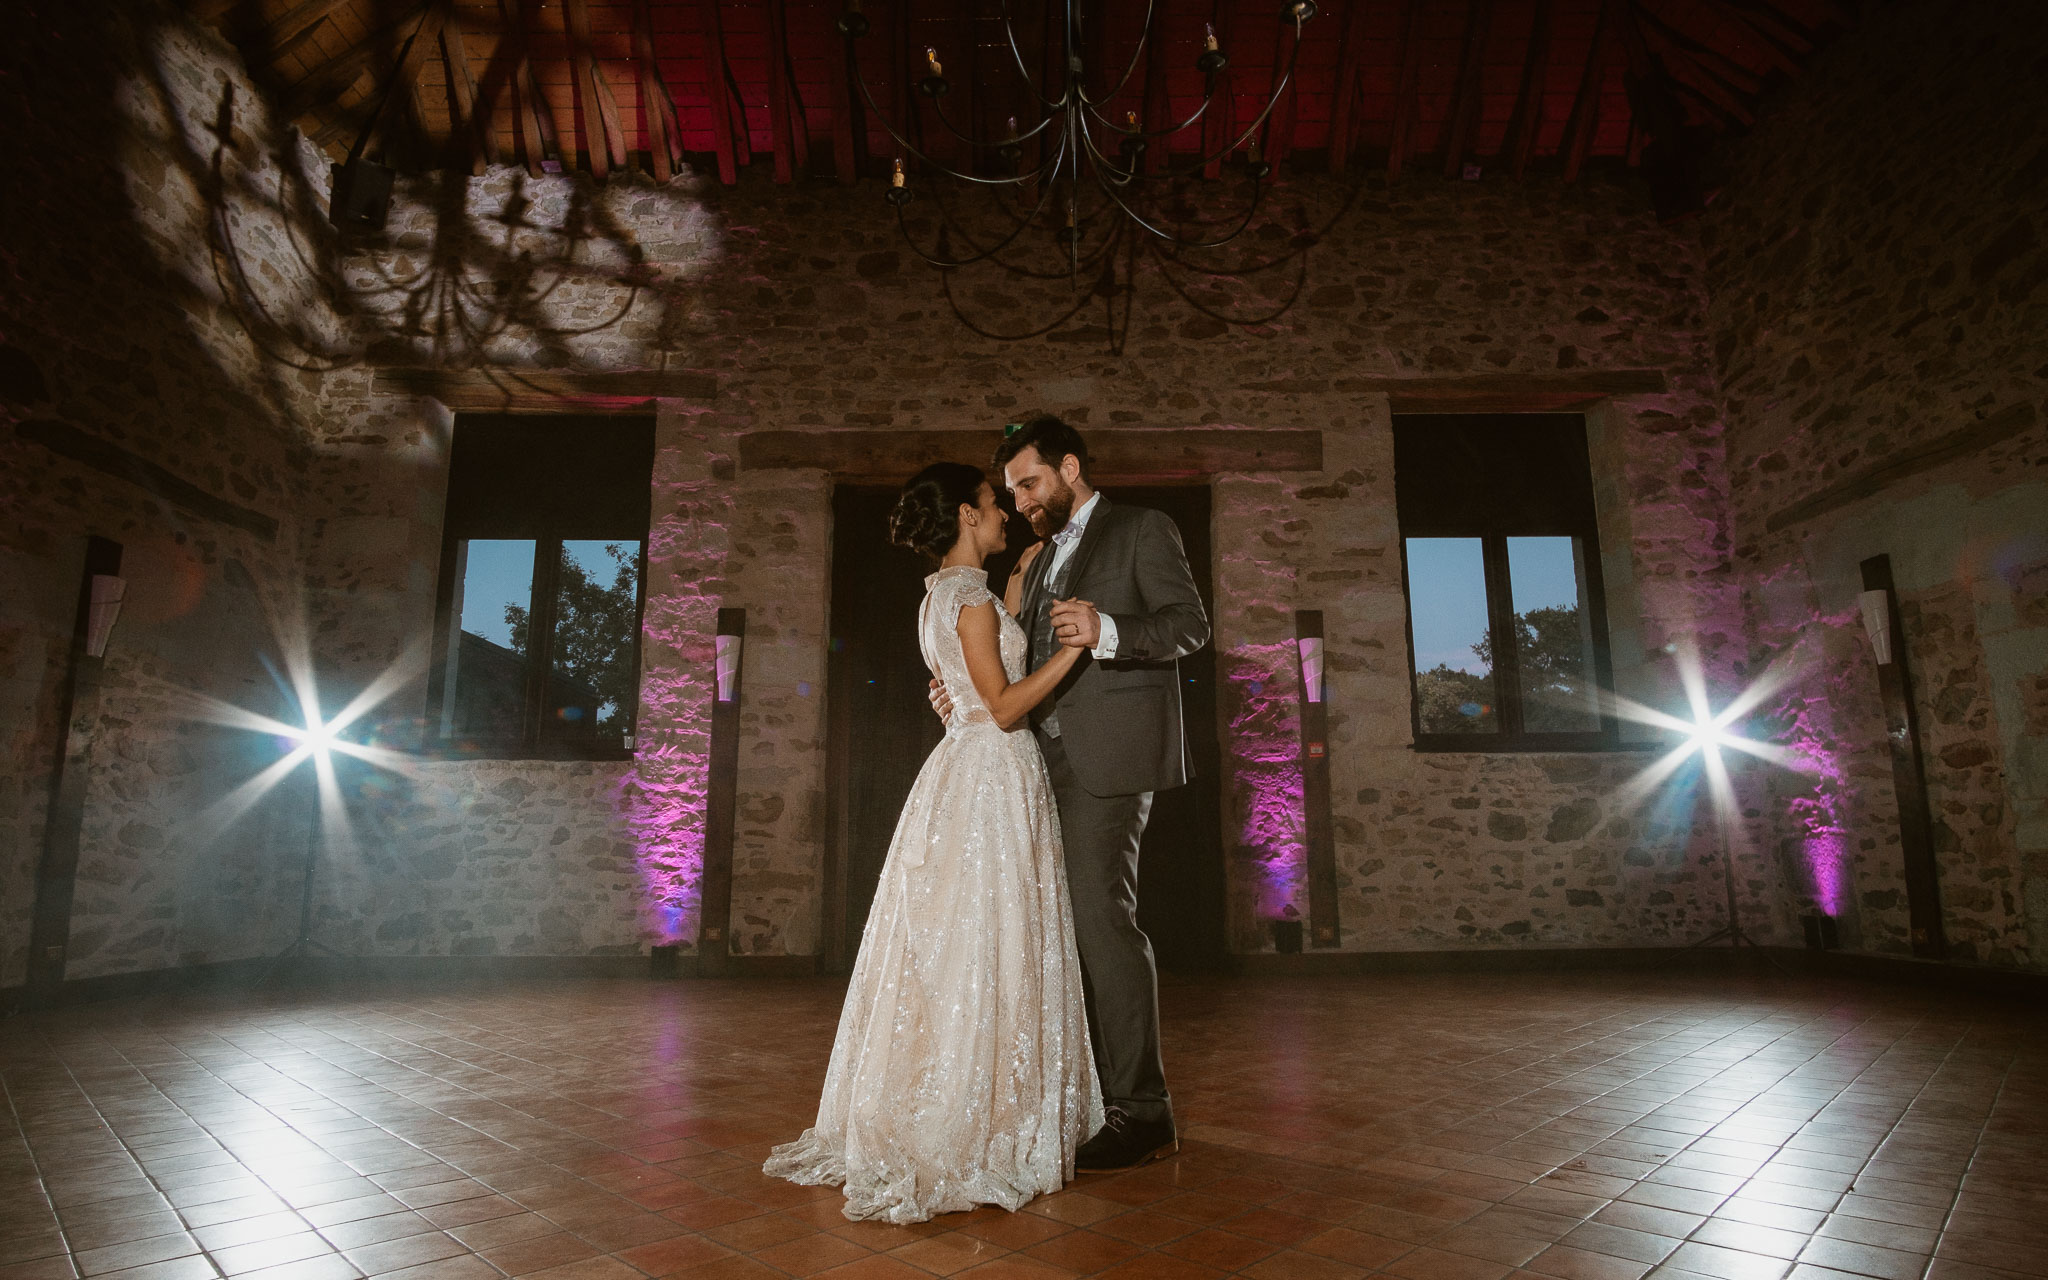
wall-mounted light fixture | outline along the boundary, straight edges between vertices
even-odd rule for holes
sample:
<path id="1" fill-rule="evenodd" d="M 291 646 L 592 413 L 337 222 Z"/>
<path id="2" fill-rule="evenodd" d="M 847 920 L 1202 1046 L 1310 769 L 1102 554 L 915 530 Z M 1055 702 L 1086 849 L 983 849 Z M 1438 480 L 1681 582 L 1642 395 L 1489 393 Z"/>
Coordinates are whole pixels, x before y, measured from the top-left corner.
<path id="1" fill-rule="evenodd" d="M 1304 701 L 1313 704 L 1321 704 L 1324 700 L 1323 690 L 1324 668 L 1324 641 L 1321 635 L 1309 636 L 1305 635 L 1298 638 Z"/>
<path id="2" fill-rule="evenodd" d="M 699 902 L 700 915 L 697 948 L 698 972 L 704 976 L 722 976 L 728 971 L 729 934 L 736 825 L 738 742 L 740 727 L 741 668 L 747 612 L 741 608 L 720 608 L 717 613 L 715 684 L 710 737 L 710 755 L 705 814 L 706 825 Z"/>
<path id="3" fill-rule="evenodd" d="M 1315 948 L 1335 948 L 1341 944 L 1333 829 L 1325 679 L 1324 619 L 1321 610 L 1298 610 L 1295 615 L 1301 683 L 1301 771 L 1307 882 L 1309 944 Z M 1294 946 L 1300 946 L 1298 932 Z"/>
<path id="4" fill-rule="evenodd" d="M 1871 643 L 1877 665 L 1886 666 L 1893 661 L 1891 641 L 1891 618 L 1889 592 L 1880 588 L 1860 592 L 1857 598 L 1865 631 Z"/>
<path id="5" fill-rule="evenodd" d="M 729 704 L 736 699 L 744 639 L 743 635 L 722 633 L 716 636 L 716 701 Z"/>
<path id="6" fill-rule="evenodd" d="M 86 653 L 93 658 L 104 658 L 110 635 L 120 612 L 125 595 L 126 582 L 124 578 L 111 574 L 95 574 L 90 577 L 88 613 L 86 636 Z"/>

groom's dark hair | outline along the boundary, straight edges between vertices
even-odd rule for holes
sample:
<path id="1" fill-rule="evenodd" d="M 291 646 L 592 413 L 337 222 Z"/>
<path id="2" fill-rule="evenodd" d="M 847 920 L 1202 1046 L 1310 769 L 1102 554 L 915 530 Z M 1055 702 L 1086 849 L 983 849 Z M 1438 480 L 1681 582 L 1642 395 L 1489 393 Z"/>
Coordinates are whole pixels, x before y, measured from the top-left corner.
<path id="1" fill-rule="evenodd" d="M 996 449 L 993 458 L 993 467 L 1000 474 L 1009 462 L 1027 447 L 1034 449 L 1045 463 L 1057 470 L 1068 456 L 1076 458 L 1082 480 L 1087 483 L 1089 462 L 1087 448 L 1079 432 L 1059 418 L 1046 414 L 1029 419 L 1007 434 Z"/>

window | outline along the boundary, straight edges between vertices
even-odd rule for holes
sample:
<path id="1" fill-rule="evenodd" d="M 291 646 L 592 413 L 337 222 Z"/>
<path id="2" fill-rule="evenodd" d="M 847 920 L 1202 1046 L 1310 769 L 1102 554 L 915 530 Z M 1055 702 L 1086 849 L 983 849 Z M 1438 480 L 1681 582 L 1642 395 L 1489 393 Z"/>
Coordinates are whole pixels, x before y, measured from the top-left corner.
<path id="1" fill-rule="evenodd" d="M 1415 744 L 1419 749 L 1476 751 L 1602 749 L 1618 743 L 1617 723 L 1601 704 L 1601 690 L 1611 686 L 1597 536 L 1583 419 L 1575 415 L 1398 415 L 1394 416 L 1397 502 L 1409 612 Z"/>
<path id="2" fill-rule="evenodd" d="M 622 758 L 634 745 L 653 445 L 653 421 L 647 418 L 462 415 L 455 426 L 441 564 L 439 605 L 427 720 L 428 747 L 455 754 L 490 757 Z"/>

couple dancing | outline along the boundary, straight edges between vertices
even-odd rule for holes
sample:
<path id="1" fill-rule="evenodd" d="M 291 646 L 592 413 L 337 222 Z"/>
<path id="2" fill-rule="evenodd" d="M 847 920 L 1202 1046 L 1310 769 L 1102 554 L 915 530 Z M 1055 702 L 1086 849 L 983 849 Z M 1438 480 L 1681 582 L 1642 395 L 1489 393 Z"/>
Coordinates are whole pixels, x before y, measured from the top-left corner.
<path id="1" fill-rule="evenodd" d="M 814 1127 L 772 1152 L 764 1171 L 799 1183 L 843 1185 L 847 1218 L 909 1223 L 987 1203 L 1013 1210 L 1081 1171 L 1132 1168 L 1178 1150 L 1159 1048 L 1156 980 L 1151 947 L 1135 920 L 1139 846 L 1154 792 L 1186 781 L 1176 660 L 1206 644 L 1210 629 L 1173 522 L 1158 512 L 1112 504 L 1089 485 L 1086 446 L 1072 426 L 1045 416 L 1005 437 L 993 460 L 1017 506 L 1043 541 L 1026 550 L 1001 602 L 987 589 L 984 560 L 1004 550 L 1006 518 L 981 469 L 956 462 L 930 465 L 907 485 L 891 518 L 891 538 L 937 561 L 919 617 L 918 638 L 947 734 L 920 771 L 893 836 L 846 998 Z"/>

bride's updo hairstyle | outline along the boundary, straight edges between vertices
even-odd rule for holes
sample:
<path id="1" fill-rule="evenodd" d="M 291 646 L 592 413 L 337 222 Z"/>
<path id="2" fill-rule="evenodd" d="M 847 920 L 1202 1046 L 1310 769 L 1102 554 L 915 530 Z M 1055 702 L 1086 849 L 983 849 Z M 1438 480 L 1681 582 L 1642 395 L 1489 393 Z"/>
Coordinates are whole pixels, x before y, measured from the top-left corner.
<path id="1" fill-rule="evenodd" d="M 915 550 L 934 560 L 942 558 L 953 546 L 959 536 L 958 510 L 961 505 L 975 507 L 986 476 L 980 468 L 956 462 L 938 462 L 925 467 L 907 483 L 889 519 L 889 533 L 892 544 Z"/>

